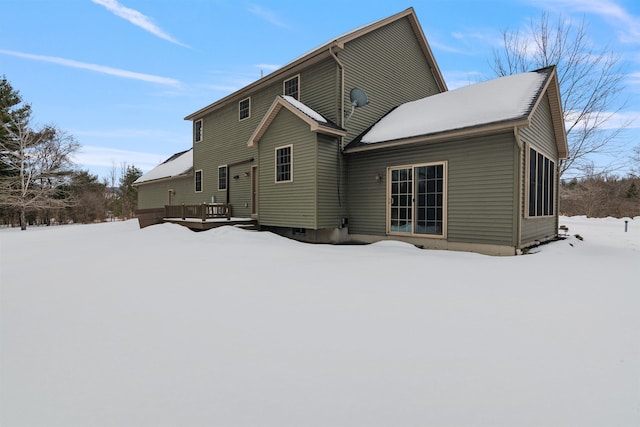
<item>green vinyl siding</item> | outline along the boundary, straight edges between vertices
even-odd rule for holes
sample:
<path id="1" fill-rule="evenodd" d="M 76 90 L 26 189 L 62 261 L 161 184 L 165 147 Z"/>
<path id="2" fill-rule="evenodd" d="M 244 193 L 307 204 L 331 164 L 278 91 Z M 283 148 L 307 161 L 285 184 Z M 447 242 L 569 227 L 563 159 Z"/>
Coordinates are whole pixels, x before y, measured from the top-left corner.
<path id="1" fill-rule="evenodd" d="M 519 134 L 524 147 L 521 157 L 521 179 L 524 184 L 521 188 L 522 194 L 520 207 L 522 216 L 521 237 L 521 243 L 526 244 L 551 237 L 556 235 L 558 226 L 557 217 L 558 202 L 557 179 L 554 188 L 556 212 L 556 216 L 526 218 L 528 178 L 527 158 L 528 146 L 548 157 L 558 166 L 558 158 L 552 122 L 551 111 L 547 93 L 542 98 L 532 117 L 530 127 L 520 129 Z"/>
<path id="2" fill-rule="evenodd" d="M 317 216 L 317 229 L 340 227 L 341 218 L 345 216 L 346 210 L 343 206 L 346 200 L 346 189 L 342 183 L 346 180 L 341 179 L 346 172 L 342 163 L 342 157 L 339 152 L 339 139 L 337 138 L 319 134 L 317 144 Z"/>
<path id="3" fill-rule="evenodd" d="M 309 131 L 309 125 L 287 110 L 283 108 L 276 116 L 258 144 L 260 160 L 259 165 L 259 221 L 261 225 L 298 228 L 316 229 L 316 134 Z M 277 183 L 275 179 L 275 148 L 292 144 L 292 182 Z"/>
<path id="4" fill-rule="evenodd" d="M 138 185 L 138 209 L 147 209 L 163 207 L 169 203 L 169 190 L 174 190 L 173 204 L 189 204 L 193 203 L 194 185 L 194 181 L 193 174 L 189 176 L 164 180 Z"/>
<path id="5" fill-rule="evenodd" d="M 440 92 L 408 19 L 403 18 L 346 44 L 344 51 L 337 54 L 345 68 L 345 119 L 349 115 L 351 107 L 349 96 L 351 88 L 358 87 L 366 92 L 370 102 L 367 106 L 359 108 L 355 111 L 347 126 L 349 133 L 344 142 L 346 144 L 378 120 L 391 109 L 403 103 L 423 98 Z"/>
<path id="6" fill-rule="evenodd" d="M 514 198 L 514 138 L 512 132 L 499 135 L 439 143 L 421 144 L 350 154 L 348 160 L 349 231 L 354 234 L 384 235 L 386 228 L 386 167 L 448 161 L 447 188 L 447 240 L 454 242 L 514 245 L 514 218 L 513 214 Z M 378 174 L 383 177 L 379 180 L 375 179 Z"/>
<path id="7" fill-rule="evenodd" d="M 338 74 L 338 68 L 336 63 L 331 57 L 304 70 L 300 74 L 300 101 L 315 111 L 321 114 L 328 119 L 336 123 L 338 122 L 336 105 L 339 94 L 338 82 L 337 78 Z"/>

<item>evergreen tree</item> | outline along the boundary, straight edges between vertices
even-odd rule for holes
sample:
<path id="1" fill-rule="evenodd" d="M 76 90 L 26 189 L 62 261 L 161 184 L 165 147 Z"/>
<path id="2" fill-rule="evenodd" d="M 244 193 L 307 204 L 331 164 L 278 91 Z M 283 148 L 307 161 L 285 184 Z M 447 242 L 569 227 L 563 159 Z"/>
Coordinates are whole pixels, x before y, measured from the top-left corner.
<path id="1" fill-rule="evenodd" d="M 68 200 L 72 202 L 64 211 L 64 216 L 62 219 L 80 223 L 89 223 L 99 221 L 103 221 L 106 217 L 106 184 L 99 181 L 98 175 L 91 175 L 88 171 L 76 171 L 71 175 L 69 183 L 60 192 L 60 198 Z"/>
<path id="2" fill-rule="evenodd" d="M 121 178 L 120 179 L 120 194 L 122 210 L 122 214 L 125 218 L 129 218 L 133 217 L 137 208 L 137 198 L 138 200 L 137 188 L 132 185 L 142 175 L 142 171 L 138 168 L 132 165 L 123 165 Z"/>
<path id="3" fill-rule="evenodd" d="M 51 125 L 33 129 L 30 124 L 31 109 L 28 104 L 23 104 L 20 96 L 3 76 L 0 85 L 0 206 L 5 209 L 5 216 L 13 210 L 19 213 L 21 228 L 26 230 L 27 222 L 27 213 L 42 210 L 47 211 L 65 206 L 66 200 L 57 198 L 56 194 L 59 188 L 66 180 L 73 168 L 69 157 L 80 147 L 73 137 Z"/>

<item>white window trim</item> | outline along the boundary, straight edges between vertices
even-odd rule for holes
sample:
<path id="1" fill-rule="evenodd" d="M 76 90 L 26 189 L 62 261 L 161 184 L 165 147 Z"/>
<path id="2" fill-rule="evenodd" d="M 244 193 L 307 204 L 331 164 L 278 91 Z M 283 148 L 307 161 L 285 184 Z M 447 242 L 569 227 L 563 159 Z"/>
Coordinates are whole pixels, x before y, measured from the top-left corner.
<path id="1" fill-rule="evenodd" d="M 225 188 L 220 188 L 220 169 L 225 168 L 226 170 L 226 174 L 225 185 L 228 186 L 229 184 L 229 170 L 227 165 L 220 165 L 222 166 L 218 166 L 218 172 L 217 179 L 218 183 L 217 186 L 218 191 L 225 191 L 227 190 L 226 186 Z"/>
<path id="2" fill-rule="evenodd" d="M 438 239 L 442 240 L 447 238 L 448 224 L 448 161 L 439 161 L 433 162 L 392 166 L 387 167 L 386 192 L 385 197 L 387 198 L 386 207 L 386 235 L 409 236 L 423 238 Z M 414 169 L 418 167 L 431 166 L 442 165 L 444 174 L 443 185 L 442 235 L 427 234 L 415 233 L 415 227 L 412 226 L 412 233 L 407 233 L 399 232 L 390 230 L 391 216 L 391 182 L 392 170 L 399 169 L 405 169 L 409 168 Z M 415 195 L 412 188 L 412 196 L 414 200 L 412 202 L 412 221 L 415 221 L 416 215 L 416 210 Z"/>
<path id="3" fill-rule="evenodd" d="M 552 159 L 552 158 L 536 147 L 526 143 L 525 166 L 525 177 L 524 181 L 525 185 L 525 193 L 524 216 L 527 219 L 535 220 L 536 219 L 546 219 L 555 217 L 558 210 L 558 188 L 557 184 L 558 178 L 558 162 Z M 548 215 L 529 215 L 530 201 L 530 154 L 532 149 L 538 154 L 539 154 L 553 163 L 554 174 L 553 189 L 554 193 L 553 202 L 553 212 Z"/>
<path id="4" fill-rule="evenodd" d="M 300 73 L 296 75 L 291 77 L 283 81 L 282 91 L 283 95 L 286 95 L 285 88 L 286 88 L 286 84 L 287 82 L 297 78 L 298 82 L 298 100 L 301 100 L 301 80 Z"/>
<path id="5" fill-rule="evenodd" d="M 276 147 L 274 151 L 275 156 L 274 161 L 275 172 L 274 175 L 274 180 L 275 184 L 281 184 L 292 183 L 294 178 L 293 173 L 294 168 L 293 155 L 294 151 L 293 148 L 293 144 L 290 144 L 282 146 Z M 289 170 L 290 180 L 278 180 L 278 150 L 285 148 L 290 148 L 290 164 L 289 162 L 290 172 Z"/>
<path id="6" fill-rule="evenodd" d="M 202 141 L 204 132 L 203 121 L 204 120 L 200 119 L 194 122 L 194 126 L 193 130 L 194 134 L 193 136 L 195 144 L 196 143 L 198 143 Z M 197 123 L 200 123 L 200 139 L 196 139 L 197 136 L 196 131 Z"/>
<path id="7" fill-rule="evenodd" d="M 251 116 L 251 97 L 248 97 L 243 99 L 238 102 L 238 115 L 239 121 L 243 121 L 249 119 Z M 243 101 L 248 101 L 249 106 L 248 107 L 248 116 L 243 118 L 240 117 L 241 113 L 241 105 Z"/>
<path id="8" fill-rule="evenodd" d="M 204 188 L 204 177 L 203 170 L 201 169 L 194 171 L 194 190 L 196 193 L 200 193 L 203 192 Z M 197 190 L 196 185 L 197 180 L 196 177 L 199 171 L 200 175 L 200 185 L 201 189 L 199 190 Z"/>

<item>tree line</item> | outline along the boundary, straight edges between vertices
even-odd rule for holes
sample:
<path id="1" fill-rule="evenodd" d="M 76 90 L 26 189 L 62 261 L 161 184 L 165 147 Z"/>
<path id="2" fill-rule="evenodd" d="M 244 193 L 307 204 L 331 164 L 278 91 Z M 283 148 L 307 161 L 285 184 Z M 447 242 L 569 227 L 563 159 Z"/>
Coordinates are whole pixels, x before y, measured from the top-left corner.
<path id="1" fill-rule="evenodd" d="M 601 174 L 561 181 L 559 196 L 559 214 L 568 216 L 583 215 L 590 217 L 614 217 L 618 218 L 627 217 L 632 218 L 640 216 L 640 177 L 632 175 L 622 178 L 612 175 Z"/>
<path id="2" fill-rule="evenodd" d="M 109 218 L 133 218 L 137 203 L 137 190 L 131 184 L 143 174 L 137 167 L 130 165 L 113 166 L 111 183 L 76 167 L 72 161 L 72 155 L 79 150 L 80 146 L 73 136 L 53 125 L 37 126 L 33 124 L 31 105 L 24 102 L 19 92 L 12 87 L 5 75 L 0 80 L 0 225 L 20 226 L 24 231 L 29 224 L 80 223 L 103 221 Z"/>

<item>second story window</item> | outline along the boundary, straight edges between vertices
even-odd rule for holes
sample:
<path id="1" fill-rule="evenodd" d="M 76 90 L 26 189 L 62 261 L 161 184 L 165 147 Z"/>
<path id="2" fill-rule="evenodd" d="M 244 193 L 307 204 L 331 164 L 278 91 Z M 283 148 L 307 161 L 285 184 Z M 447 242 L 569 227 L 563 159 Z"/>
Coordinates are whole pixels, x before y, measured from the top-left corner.
<path id="1" fill-rule="evenodd" d="M 194 122 L 194 141 L 199 143 L 202 139 L 203 129 L 203 123 L 202 119 L 201 119 Z"/>
<path id="2" fill-rule="evenodd" d="M 250 98 L 247 98 L 239 102 L 239 120 L 243 120 L 250 117 Z"/>
<path id="3" fill-rule="evenodd" d="M 295 76 L 295 77 L 285 80 L 283 84 L 284 88 L 283 92 L 285 96 L 290 96 L 299 101 L 299 76 Z"/>

